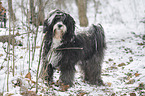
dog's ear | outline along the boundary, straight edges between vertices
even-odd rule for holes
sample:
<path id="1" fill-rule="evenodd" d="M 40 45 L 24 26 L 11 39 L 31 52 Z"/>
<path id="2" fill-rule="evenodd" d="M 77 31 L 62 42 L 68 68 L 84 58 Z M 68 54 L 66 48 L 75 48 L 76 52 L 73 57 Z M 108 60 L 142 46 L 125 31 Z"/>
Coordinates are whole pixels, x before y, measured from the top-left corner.
<path id="1" fill-rule="evenodd" d="M 47 18 L 44 22 L 43 27 L 43 33 L 46 33 L 48 25 L 48 20 Z"/>
<path id="2" fill-rule="evenodd" d="M 73 17 L 68 14 L 66 14 L 66 18 L 65 21 L 68 31 L 71 32 L 69 31 L 74 32 L 75 30 L 75 22 L 73 18 L 71 18 Z"/>
<path id="3" fill-rule="evenodd" d="M 49 34 L 51 34 L 52 26 L 50 19 L 51 18 L 49 18 L 45 20 L 43 26 L 43 33 L 49 32 Z"/>
<path id="4" fill-rule="evenodd" d="M 63 35 L 63 41 L 68 42 L 72 41 L 71 40 L 74 36 L 75 26 L 75 22 L 73 18 L 68 14 L 65 13 L 65 17 L 64 24 L 65 24 L 67 28 L 67 32 Z"/>
<path id="5" fill-rule="evenodd" d="M 53 21 L 56 15 L 57 11 L 60 11 L 58 10 L 51 10 L 53 11 L 49 12 L 48 17 L 44 22 L 43 27 L 43 33 L 46 33 L 48 30 L 50 32 L 52 28 L 51 24 L 52 25 L 53 25 Z"/>

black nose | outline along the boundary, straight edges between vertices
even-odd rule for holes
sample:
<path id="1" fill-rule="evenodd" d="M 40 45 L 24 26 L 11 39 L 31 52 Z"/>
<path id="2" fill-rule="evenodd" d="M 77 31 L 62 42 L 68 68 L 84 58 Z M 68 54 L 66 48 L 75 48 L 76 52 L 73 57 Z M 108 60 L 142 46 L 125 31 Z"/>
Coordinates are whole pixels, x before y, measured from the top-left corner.
<path id="1" fill-rule="evenodd" d="M 61 28 L 62 26 L 62 24 L 58 24 L 58 27 Z"/>

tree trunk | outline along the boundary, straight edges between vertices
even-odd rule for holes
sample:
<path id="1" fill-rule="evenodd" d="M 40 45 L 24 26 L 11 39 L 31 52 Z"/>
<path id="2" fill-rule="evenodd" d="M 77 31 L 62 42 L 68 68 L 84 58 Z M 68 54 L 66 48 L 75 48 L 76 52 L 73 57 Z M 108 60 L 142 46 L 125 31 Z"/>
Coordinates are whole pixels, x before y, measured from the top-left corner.
<path id="1" fill-rule="evenodd" d="M 43 0 L 39 0 L 38 2 L 38 6 L 39 10 L 38 12 L 35 12 L 34 1 L 35 0 L 30 0 L 30 17 L 31 15 L 30 19 L 30 23 L 34 24 L 36 26 L 42 25 L 44 21 L 44 11 Z"/>
<path id="2" fill-rule="evenodd" d="M 10 18 L 12 21 L 16 21 L 16 17 L 13 11 L 12 4 L 12 0 L 8 0 L 8 10 L 10 14 Z"/>
<path id="3" fill-rule="evenodd" d="M 34 0 L 30 0 L 30 23 L 36 24 L 36 17 L 34 4 Z"/>
<path id="4" fill-rule="evenodd" d="M 86 15 L 87 8 L 87 4 L 86 0 L 76 0 L 76 3 L 78 7 L 78 12 L 79 16 L 80 26 L 85 27 L 89 26 L 88 25 L 88 19 Z"/>
<path id="5" fill-rule="evenodd" d="M 43 0 L 39 0 L 39 6 L 38 19 L 38 24 L 41 25 L 43 24 L 44 20 L 44 13 Z"/>

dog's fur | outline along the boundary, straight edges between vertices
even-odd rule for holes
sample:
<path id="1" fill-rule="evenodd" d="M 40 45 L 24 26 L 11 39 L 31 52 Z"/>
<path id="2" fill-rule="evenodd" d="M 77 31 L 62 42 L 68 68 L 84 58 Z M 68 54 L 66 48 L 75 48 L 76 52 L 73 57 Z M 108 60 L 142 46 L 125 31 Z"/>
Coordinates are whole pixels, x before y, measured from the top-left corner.
<path id="1" fill-rule="evenodd" d="M 96 26 L 92 25 L 88 31 L 87 29 L 85 34 L 85 32 L 77 35 L 75 35 L 75 22 L 73 18 L 68 14 L 62 11 L 58 10 L 53 10 L 55 11 L 50 12 L 49 17 L 44 22 L 44 34 L 45 32 L 43 51 L 42 58 L 43 62 L 40 76 L 45 79 L 48 83 L 53 81 L 53 70 L 58 66 L 61 72 L 60 75 L 60 80 L 63 84 L 72 86 L 73 84 L 75 70 L 75 66 L 78 61 L 81 61 L 80 64 L 82 71 L 83 69 L 84 75 L 84 80 L 85 80 L 89 83 L 95 85 L 102 85 L 103 83 L 102 79 L 101 78 L 101 69 L 102 63 L 104 56 L 104 50 L 106 46 L 105 40 L 104 31 L 101 25 L 100 24 Z"/>

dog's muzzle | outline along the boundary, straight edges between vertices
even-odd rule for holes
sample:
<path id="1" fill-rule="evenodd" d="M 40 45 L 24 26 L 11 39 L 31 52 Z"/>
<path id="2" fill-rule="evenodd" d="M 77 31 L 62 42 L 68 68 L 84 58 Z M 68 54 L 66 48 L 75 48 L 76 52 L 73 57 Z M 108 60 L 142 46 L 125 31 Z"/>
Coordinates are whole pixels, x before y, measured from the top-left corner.
<path id="1" fill-rule="evenodd" d="M 62 37 L 65 33 L 67 30 L 66 26 L 61 22 L 57 22 L 54 26 L 53 28 L 53 32 L 54 36 L 53 34 L 54 38 L 58 39 L 62 39 Z"/>

